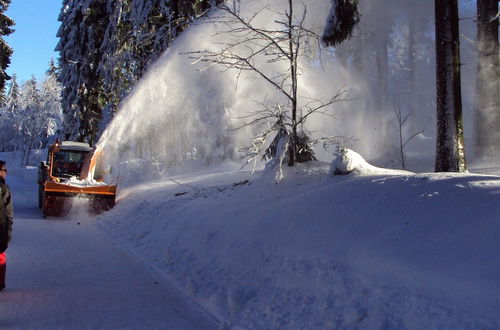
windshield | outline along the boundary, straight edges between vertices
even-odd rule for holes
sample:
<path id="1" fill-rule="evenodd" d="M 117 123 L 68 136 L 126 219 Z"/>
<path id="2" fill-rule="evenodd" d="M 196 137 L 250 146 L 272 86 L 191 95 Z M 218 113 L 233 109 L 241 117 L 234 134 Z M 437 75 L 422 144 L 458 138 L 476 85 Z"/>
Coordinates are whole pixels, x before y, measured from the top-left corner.
<path id="1" fill-rule="evenodd" d="M 57 177 L 68 176 L 79 176 L 82 168 L 83 162 L 87 152 L 72 151 L 65 151 L 61 150 L 61 151 L 54 153 L 54 164 L 53 168 L 52 175 Z"/>

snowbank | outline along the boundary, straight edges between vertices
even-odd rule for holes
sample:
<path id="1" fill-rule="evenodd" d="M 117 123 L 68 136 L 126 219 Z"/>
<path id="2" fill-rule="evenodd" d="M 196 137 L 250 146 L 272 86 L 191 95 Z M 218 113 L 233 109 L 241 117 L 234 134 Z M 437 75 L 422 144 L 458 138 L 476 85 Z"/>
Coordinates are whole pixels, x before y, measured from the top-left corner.
<path id="1" fill-rule="evenodd" d="M 286 169 L 284 182 L 276 185 L 270 177 L 232 171 L 201 173 L 174 177 L 124 190 L 116 207 L 98 218 L 99 226 L 165 276 L 187 295 L 213 313 L 231 329 L 351 329 L 355 328 L 420 329 L 479 329 L 500 327 L 500 283 L 498 276 L 500 247 L 497 242 L 500 235 L 500 177 L 465 174 L 419 174 L 374 168 L 353 151 L 347 151 L 332 164 L 333 168 L 364 175 L 330 176 L 330 164 L 317 162 Z"/>
<path id="2" fill-rule="evenodd" d="M 360 175 L 374 175 L 372 174 L 399 175 L 410 174 L 411 172 L 381 168 L 372 165 L 365 161 L 363 157 L 357 153 L 352 150 L 345 148 L 340 147 L 337 151 L 335 159 L 331 162 L 331 172 L 335 175 L 343 175 L 352 173 Z"/>

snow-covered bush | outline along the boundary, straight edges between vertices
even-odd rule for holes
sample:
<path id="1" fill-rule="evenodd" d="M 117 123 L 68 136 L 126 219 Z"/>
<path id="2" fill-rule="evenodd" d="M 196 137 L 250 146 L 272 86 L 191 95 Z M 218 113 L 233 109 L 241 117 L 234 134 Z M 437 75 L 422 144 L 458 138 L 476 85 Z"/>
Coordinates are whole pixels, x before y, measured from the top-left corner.
<path id="1" fill-rule="evenodd" d="M 335 153 L 336 158 L 332 161 L 330 169 L 330 173 L 334 175 L 344 175 L 352 173 L 360 175 L 375 174 L 406 174 L 410 172 L 400 170 L 396 170 L 381 168 L 374 166 L 370 164 L 359 154 L 354 151 L 342 146 L 337 148 L 336 155 Z"/>

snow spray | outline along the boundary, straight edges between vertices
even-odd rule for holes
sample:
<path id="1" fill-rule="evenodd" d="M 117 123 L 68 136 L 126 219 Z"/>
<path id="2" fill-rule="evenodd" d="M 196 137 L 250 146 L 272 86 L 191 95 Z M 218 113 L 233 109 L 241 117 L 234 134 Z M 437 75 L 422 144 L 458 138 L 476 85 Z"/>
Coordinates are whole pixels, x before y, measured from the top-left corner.
<path id="1" fill-rule="evenodd" d="M 240 146 L 249 145 L 258 131 L 256 127 L 243 125 L 248 115 L 260 110 L 262 102 L 278 103 L 283 101 L 281 94 L 254 72 L 238 72 L 216 65 L 201 70 L 186 53 L 195 51 L 220 49 L 222 43 L 232 42 L 231 36 L 218 32 L 228 28 L 219 23 L 197 23 L 181 34 L 172 45 L 148 70 L 121 105 L 115 117 L 105 131 L 98 145 L 115 168 L 120 168 L 120 178 L 134 177 L 145 178 L 144 173 L 154 173 L 159 176 L 171 174 L 172 168 L 180 168 L 187 171 L 192 170 L 194 166 L 205 166 L 229 159 L 240 160 L 238 152 Z M 313 58 L 303 58 L 300 64 L 299 93 L 303 102 L 331 97 L 342 87 L 352 88 L 355 84 L 348 73 L 335 61 L 333 52 L 329 51 Z M 359 103 L 336 106 L 335 113 L 346 113 L 335 118 L 318 115 L 307 117 L 306 130 L 316 136 L 340 135 L 355 136 L 362 132 L 365 136 L 371 134 L 362 127 L 372 122 L 369 116 L 361 112 L 356 113 L 352 106 L 362 109 L 363 105 Z M 307 8 L 306 24 L 321 34 L 331 6 L 329 0 L 320 3 L 311 0 L 297 3 L 296 12 Z M 247 19 L 267 5 L 273 8 L 287 8 L 285 0 L 281 6 L 274 1 L 241 2 L 240 15 Z M 253 24 L 272 29 L 279 17 L 275 10 L 265 10 L 253 19 Z M 259 59 L 268 71 L 283 72 L 283 67 L 267 63 L 265 57 Z M 333 157 L 330 151 L 324 157 Z M 221 14 L 216 11 L 211 16 Z M 285 10 L 279 9 L 283 15 Z M 356 84 L 362 89 L 362 84 Z"/>

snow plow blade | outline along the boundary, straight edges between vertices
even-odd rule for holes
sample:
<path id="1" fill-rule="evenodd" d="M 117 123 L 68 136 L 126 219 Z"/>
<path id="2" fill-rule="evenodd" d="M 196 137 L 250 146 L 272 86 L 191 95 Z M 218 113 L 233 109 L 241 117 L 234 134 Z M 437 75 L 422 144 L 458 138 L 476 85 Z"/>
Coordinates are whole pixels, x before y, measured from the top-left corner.
<path id="1" fill-rule="evenodd" d="M 70 211 L 76 199 L 84 199 L 83 203 L 86 204 L 86 211 L 92 214 L 96 214 L 111 209 L 115 204 L 116 191 L 117 187 L 116 185 L 108 185 L 81 187 L 52 182 L 45 182 L 42 207 L 43 214 L 45 217 L 50 216 L 64 216 Z"/>

